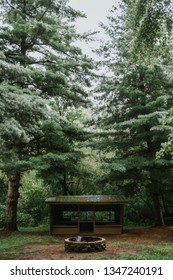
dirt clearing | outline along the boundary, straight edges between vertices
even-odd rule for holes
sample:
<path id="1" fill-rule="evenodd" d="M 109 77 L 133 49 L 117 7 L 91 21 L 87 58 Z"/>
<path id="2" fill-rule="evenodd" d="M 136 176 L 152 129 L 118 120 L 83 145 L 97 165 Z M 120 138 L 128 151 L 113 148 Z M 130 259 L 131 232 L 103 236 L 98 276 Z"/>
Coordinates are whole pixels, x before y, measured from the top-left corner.
<path id="1" fill-rule="evenodd" d="M 137 258 L 142 248 L 149 248 L 153 246 L 169 244 L 173 242 L 173 228 L 163 227 L 156 227 L 152 228 L 140 228 L 130 229 L 124 230 L 122 235 L 101 236 L 106 239 L 106 250 L 101 252 L 85 253 L 81 253 L 65 252 L 64 247 L 64 240 L 65 236 L 57 236 L 57 244 L 38 244 L 32 243 L 25 245 L 24 250 L 29 254 L 23 253 L 16 258 L 20 259 L 51 260 L 63 260 L 102 259 L 108 260 L 115 259 L 123 259 L 125 255 L 130 256 L 135 259 L 135 255 Z"/>

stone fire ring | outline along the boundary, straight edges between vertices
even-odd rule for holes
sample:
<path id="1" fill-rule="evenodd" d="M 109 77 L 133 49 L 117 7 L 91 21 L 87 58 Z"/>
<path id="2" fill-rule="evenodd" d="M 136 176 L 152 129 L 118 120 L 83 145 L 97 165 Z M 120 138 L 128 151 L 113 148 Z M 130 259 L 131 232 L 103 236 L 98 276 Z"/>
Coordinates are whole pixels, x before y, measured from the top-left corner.
<path id="1" fill-rule="evenodd" d="M 64 240 L 64 245 L 66 253 L 67 252 L 83 252 L 81 253 L 89 252 L 93 252 L 106 250 L 106 242 L 105 238 L 92 236 L 81 236 L 83 237 L 78 236 L 76 237 L 71 237 Z"/>

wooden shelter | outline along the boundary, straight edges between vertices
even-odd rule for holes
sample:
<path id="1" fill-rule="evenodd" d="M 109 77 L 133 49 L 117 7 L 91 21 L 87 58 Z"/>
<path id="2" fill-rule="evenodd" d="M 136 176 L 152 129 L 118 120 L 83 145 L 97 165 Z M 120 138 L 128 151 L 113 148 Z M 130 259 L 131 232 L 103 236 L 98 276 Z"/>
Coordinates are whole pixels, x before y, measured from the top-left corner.
<path id="1" fill-rule="evenodd" d="M 88 195 L 86 196 L 61 196 L 48 198 L 45 202 L 49 204 L 50 218 L 50 233 L 53 234 L 117 234 L 121 234 L 123 229 L 123 216 L 125 199 L 120 196 L 98 195 Z"/>

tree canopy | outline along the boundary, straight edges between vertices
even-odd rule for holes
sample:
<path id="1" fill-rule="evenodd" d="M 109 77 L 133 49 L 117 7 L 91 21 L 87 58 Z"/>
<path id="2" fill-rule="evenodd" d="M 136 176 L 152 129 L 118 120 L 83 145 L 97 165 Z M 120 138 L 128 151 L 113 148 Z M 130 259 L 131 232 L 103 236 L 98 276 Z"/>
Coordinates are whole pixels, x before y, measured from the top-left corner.
<path id="1" fill-rule="evenodd" d="M 160 119 L 166 115 L 168 110 L 173 106 L 172 99 L 172 88 L 173 82 L 172 77 L 165 69 L 164 65 L 165 61 L 163 56 L 159 52 L 155 53 L 154 48 L 161 47 L 161 43 L 157 41 L 157 32 L 159 32 L 159 38 L 163 39 L 165 35 L 164 29 L 160 30 L 160 24 L 158 29 L 157 23 L 153 28 L 155 32 L 146 31 L 149 27 L 147 19 L 148 13 L 152 11 L 156 14 L 152 20 L 157 19 L 156 24 L 161 14 L 157 15 L 157 5 L 151 1 L 145 1 L 140 11 L 139 9 L 141 1 L 123 1 L 123 7 L 121 15 L 117 17 L 115 6 L 111 11 L 109 17 L 109 24 L 103 27 L 105 31 L 109 36 L 109 41 L 99 49 L 98 53 L 104 56 L 101 63 L 110 70 L 110 75 L 103 78 L 97 90 L 102 93 L 101 97 L 104 101 L 101 109 L 105 116 L 100 120 L 102 132 L 101 135 L 103 141 L 99 142 L 100 148 L 110 153 L 110 156 L 105 158 L 107 174 L 103 178 L 104 183 L 109 181 L 112 185 L 117 185 L 121 190 L 127 194 L 133 194 L 139 192 L 139 186 L 144 185 L 148 196 L 152 198 L 156 224 L 160 225 L 164 224 L 163 217 L 164 207 L 162 199 L 165 189 L 165 180 L 168 175 L 170 182 L 172 179 L 172 161 L 165 159 L 160 159 L 156 158 L 156 154 L 162 143 L 167 139 L 168 131 L 165 126 L 161 125 Z M 140 43 L 140 49 L 134 60 L 134 49 L 128 46 L 139 47 L 138 43 Z M 167 19 L 167 12 L 162 19 L 163 21 Z M 172 56 L 169 51 L 169 60 L 172 61 Z M 161 13 L 162 7 L 160 1 L 159 10 Z M 136 19 L 140 24 L 136 26 Z M 151 48 L 152 52 L 148 52 L 148 48 Z M 145 33 L 144 38 L 143 36 L 141 32 Z"/>
<path id="2" fill-rule="evenodd" d="M 172 29 L 172 14 L 173 16 L 172 4 L 173 4 L 171 0 L 147 0 L 145 1 L 139 0 L 135 1 L 124 1 L 126 4 L 127 11 L 131 18 L 130 19 L 127 24 L 128 28 L 130 28 L 133 34 L 133 37 L 130 45 L 133 53 L 133 57 L 139 60 L 141 56 L 146 56 L 145 59 L 153 59 L 153 55 L 157 54 L 159 52 L 162 56 L 164 53 L 163 49 L 169 42 Z"/>
<path id="3" fill-rule="evenodd" d="M 69 107 L 73 110 L 81 106 L 87 106 L 89 103 L 86 88 L 90 85 L 91 75 L 91 71 L 93 67 L 91 59 L 82 53 L 81 49 L 74 44 L 75 40 L 88 38 L 88 34 L 80 35 L 76 32 L 73 24 L 76 18 L 84 15 L 68 6 L 68 1 L 58 1 L 50 0 L 46 1 L 24 0 L 3 1 L 2 5 L 3 13 L 3 20 L 0 34 L 1 68 L 1 98 L 0 102 L 1 106 L 1 130 L 0 134 L 1 144 L 1 168 L 9 175 L 6 228 L 16 229 L 16 213 L 20 182 L 21 172 L 35 168 L 44 174 L 49 173 L 49 182 L 51 177 L 51 172 L 57 184 L 62 187 L 64 192 L 68 192 L 64 178 L 71 172 L 77 172 L 75 167 L 76 163 L 80 158 L 81 154 L 74 149 L 74 141 L 79 141 L 84 138 L 82 130 L 69 122 L 67 116 Z M 9 210 L 15 204 L 15 209 Z M 48 176 L 44 177 L 48 180 Z"/>
<path id="4" fill-rule="evenodd" d="M 172 92 L 173 88 L 172 67 L 173 63 L 172 50 L 172 0 L 147 0 L 143 1 L 122 0 L 118 7 L 114 5 L 108 15 L 108 24 L 100 24 L 108 38 L 99 45 L 97 52 L 99 59 L 96 63 L 83 52 L 76 42 L 82 40 L 90 40 L 92 33 L 78 34 L 75 28 L 75 21 L 81 17 L 86 17 L 83 13 L 70 7 L 68 1 L 58 0 L 1 0 L 0 57 L 0 169 L 7 177 L 8 185 L 6 207 L 5 229 L 17 230 L 17 208 L 21 185 L 27 172 L 32 171 L 43 179 L 37 190 L 35 186 L 26 191 L 22 192 L 23 198 L 28 204 L 32 200 L 33 192 L 40 194 L 45 183 L 45 196 L 49 186 L 52 194 L 70 195 L 87 192 L 119 194 L 123 193 L 134 206 L 136 200 L 136 207 L 144 210 L 142 219 L 146 220 L 151 213 L 156 225 L 164 225 L 164 217 L 171 215 L 170 196 L 172 199 L 173 160 L 172 113 L 173 103 Z M 94 109 L 94 120 L 87 123 L 88 129 L 84 129 L 83 109 Z M 3 201 L 5 196 L 4 187 L 4 179 L 0 174 L 0 183 L 3 189 Z M 23 205 L 20 201 L 21 216 L 27 216 Z M 89 87 L 93 85 L 93 79 L 96 85 L 90 98 Z M 29 216 L 36 215 L 36 211 L 29 211 Z M 131 207 L 130 216 L 135 212 Z"/>

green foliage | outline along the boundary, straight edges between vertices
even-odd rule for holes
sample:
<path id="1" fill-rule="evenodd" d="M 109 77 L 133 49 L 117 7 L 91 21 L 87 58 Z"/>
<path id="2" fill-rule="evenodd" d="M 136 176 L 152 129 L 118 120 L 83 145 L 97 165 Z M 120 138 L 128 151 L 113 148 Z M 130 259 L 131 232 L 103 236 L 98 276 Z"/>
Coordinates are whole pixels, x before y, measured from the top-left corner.
<path id="1" fill-rule="evenodd" d="M 2 228 L 4 224 L 5 218 L 5 205 L 1 204 L 0 205 L 0 228 Z"/>
<path id="2" fill-rule="evenodd" d="M 101 167 L 100 158 L 96 150 L 89 148 L 83 148 L 81 149 L 85 156 L 84 156 L 78 164 L 79 172 L 80 176 L 76 177 L 73 183 L 73 187 L 75 195 L 86 194 L 102 194 L 103 190 L 99 188 L 98 178 L 102 175 L 103 171 Z"/>
<path id="3" fill-rule="evenodd" d="M 26 2 L 12 1 L 4 2 L 2 6 L 4 10 L 2 26 L 0 34 L 0 49 L 2 52 L 1 57 L 0 70 L 3 74 L 1 77 L 3 83 L 1 88 L 0 103 L 2 108 L 1 113 L 1 142 L 2 156 L 6 157 L 8 161 L 3 161 L 2 168 L 10 173 L 18 170 L 23 171 L 31 168 L 34 163 L 30 160 L 34 156 L 44 154 L 44 147 L 40 147 L 40 142 L 42 138 L 50 137 L 45 134 L 50 132 L 51 127 L 57 125 L 57 130 L 56 139 L 52 139 L 52 135 L 50 135 L 53 142 L 48 144 L 51 151 L 50 144 L 57 143 L 56 151 L 62 153 L 64 149 L 68 151 L 73 149 L 65 146 L 73 144 L 73 133 L 68 134 L 69 126 L 65 111 L 70 107 L 77 107 L 87 103 L 87 93 L 80 85 L 89 85 L 90 71 L 92 68 L 92 61 L 84 55 L 78 47 L 75 47 L 73 43 L 80 35 L 76 33 L 72 22 L 78 17 L 83 16 L 83 14 L 70 8 L 64 1 L 33 1 L 31 0 Z M 63 104 L 63 111 L 59 112 L 54 104 L 60 103 Z M 46 142 L 46 146 L 45 150 L 49 150 Z M 72 130 L 75 130 L 74 125 Z"/>
<path id="4" fill-rule="evenodd" d="M 121 79 L 114 88 L 112 86 L 112 96 L 111 100 L 106 98 L 107 104 L 107 115 L 104 121 L 106 130 L 107 130 L 108 140 L 106 139 L 105 147 L 116 151 L 115 155 L 112 153 L 112 160 L 110 157 L 107 161 L 109 172 L 116 177 L 119 173 L 123 178 L 127 172 L 135 172 L 133 176 L 137 176 L 138 170 L 148 170 L 153 166 L 167 165 L 170 162 L 155 160 L 155 154 L 160 145 L 167 138 L 167 133 L 163 127 L 159 126 L 159 122 L 160 116 L 166 114 L 167 110 L 171 105 L 171 101 L 163 103 L 160 99 L 163 100 L 169 93 L 171 97 L 172 88 L 170 83 L 165 74 L 160 69 L 156 68 L 152 70 L 145 69 L 142 67 L 137 67 L 136 69 L 132 70 Z M 160 127 L 162 134 L 158 133 L 156 127 Z M 109 114 L 110 110 L 113 114 Z M 112 84 L 115 82 L 112 79 Z"/>
<path id="5" fill-rule="evenodd" d="M 148 62 L 153 60 L 154 56 L 152 55 L 164 55 L 164 51 L 167 44 L 169 44 L 169 38 L 171 33 L 172 27 L 172 1 L 155 0 L 151 0 L 147 1 L 138 0 L 136 1 L 125 1 L 128 5 L 128 14 L 130 15 L 130 19 L 128 22 L 128 27 L 130 27 L 133 33 L 133 37 L 131 45 L 132 49 L 132 53 L 134 58 L 139 60 Z"/>
<path id="6" fill-rule="evenodd" d="M 24 173 L 24 174 L 21 181 L 22 187 L 21 189 L 19 202 L 18 209 L 18 215 L 17 217 L 19 226 L 37 226 L 46 222 L 48 217 L 48 210 L 45 204 L 45 199 L 50 196 L 50 188 L 47 187 L 41 180 L 37 178 L 35 172 L 33 171 L 31 172 Z"/>
<path id="7" fill-rule="evenodd" d="M 7 193 L 6 182 L 7 184 L 7 179 L 5 175 L 1 172 L 0 173 L 0 227 L 3 227 L 5 218 L 5 201 Z"/>
<path id="8" fill-rule="evenodd" d="M 145 29 L 145 35 L 144 40 L 151 35 L 146 22 L 141 20 L 142 17 L 148 17 L 145 9 L 141 10 L 141 15 L 137 14 L 139 12 L 137 4 L 142 1 L 124 1 L 121 16 L 117 18 L 115 7 L 110 13 L 108 25 L 103 27 L 109 36 L 109 41 L 102 45 L 99 51 L 102 61 L 102 65 L 110 72 L 110 76 L 104 76 L 101 80 L 98 88 L 99 98 L 102 102 L 100 108 L 101 114 L 101 131 L 97 148 L 110 153 L 110 157 L 105 156 L 105 163 L 104 165 L 106 172 L 103 177 L 103 184 L 115 185 L 127 195 L 132 197 L 130 213 L 131 218 L 135 212 L 141 213 L 137 217 L 145 222 L 146 216 L 151 214 L 141 199 L 141 191 L 137 192 L 138 188 L 146 188 L 145 200 L 154 205 L 154 211 L 157 222 L 162 224 L 162 218 L 158 213 L 166 210 L 162 200 L 166 189 L 165 180 L 167 175 L 170 183 L 172 179 L 172 161 L 165 159 L 160 159 L 156 158 L 156 153 L 160 148 L 162 143 L 166 141 L 168 132 L 160 122 L 160 118 L 166 116 L 168 110 L 173 106 L 172 93 L 172 88 L 173 82 L 172 77 L 162 64 L 165 65 L 164 59 L 160 57 L 159 52 L 152 51 L 149 55 L 147 48 L 141 41 L 142 49 L 144 48 L 144 59 L 148 63 L 144 63 L 143 58 L 137 56 L 134 61 L 131 43 L 135 43 L 135 47 L 139 48 L 135 40 L 138 36 L 138 26 L 135 25 L 135 21 L 140 20 L 139 25 L 144 23 Z M 142 4 L 146 7 L 151 4 L 149 11 L 156 12 L 157 8 L 152 6 L 154 1 L 146 1 Z M 156 48 L 161 46 L 156 44 L 153 33 L 153 40 L 148 48 Z M 172 56 L 168 50 L 169 61 L 166 65 L 171 67 Z M 159 36 L 163 37 L 164 36 L 161 32 Z M 152 28 L 156 29 L 155 24 Z"/>
<path id="9" fill-rule="evenodd" d="M 161 125 L 163 125 L 165 130 L 169 131 L 168 132 L 168 137 L 165 142 L 161 144 L 161 148 L 157 153 L 157 158 L 161 159 L 162 158 L 169 159 L 173 159 L 173 125 L 173 109 L 171 108 L 168 113 L 165 117 L 160 119 Z"/>
<path id="10" fill-rule="evenodd" d="M 125 210 L 124 223 L 126 226 L 133 225 L 131 226 L 137 225 L 135 226 L 141 225 L 145 226 L 154 224 L 154 213 L 152 205 L 151 199 L 146 191 L 146 188 L 141 186 L 134 192 L 133 196 L 129 195 L 127 200 L 127 204 L 125 206 L 126 212 Z"/>
<path id="11" fill-rule="evenodd" d="M 88 93 L 86 89 L 90 84 L 93 63 L 74 43 L 77 39 L 81 39 L 87 37 L 87 35 L 81 35 L 77 33 L 74 27 L 74 21 L 79 17 L 83 17 L 84 15 L 68 6 L 67 1 L 55 1 L 31 0 L 22 2 L 19 0 L 2 1 L 2 18 L 0 36 L 0 70 L 1 74 L 0 103 L 0 169 L 4 171 L 9 177 L 17 173 L 19 174 L 28 170 L 36 169 L 40 175 L 47 179 L 47 183 L 52 184 L 59 189 L 65 188 L 64 178 L 71 173 L 77 175 L 77 170 L 75 166 L 81 157 L 81 153 L 75 151 L 74 142 L 84 140 L 83 136 L 84 132 L 75 125 L 71 125 L 71 120 L 67 118 L 70 108 L 77 108 L 88 105 Z M 36 212 L 40 215 L 38 209 L 33 207 L 33 213 L 20 213 L 19 218 L 22 224 L 29 216 L 32 224 L 37 219 Z M 28 193 L 28 200 L 30 196 L 38 197 L 42 196 L 39 189 L 34 191 L 35 195 Z M 64 191 L 68 194 L 68 188 Z"/>

